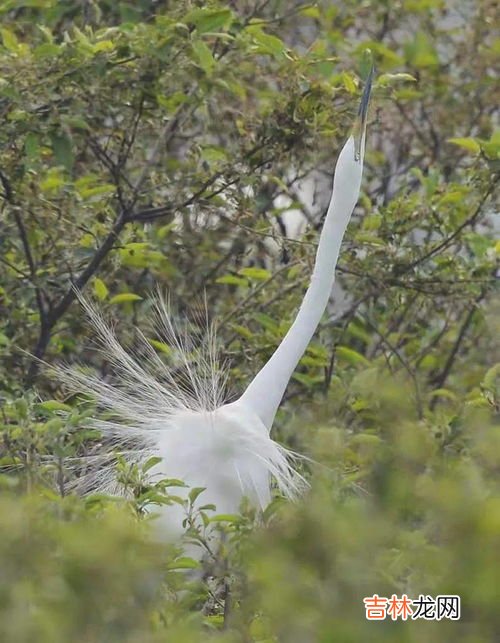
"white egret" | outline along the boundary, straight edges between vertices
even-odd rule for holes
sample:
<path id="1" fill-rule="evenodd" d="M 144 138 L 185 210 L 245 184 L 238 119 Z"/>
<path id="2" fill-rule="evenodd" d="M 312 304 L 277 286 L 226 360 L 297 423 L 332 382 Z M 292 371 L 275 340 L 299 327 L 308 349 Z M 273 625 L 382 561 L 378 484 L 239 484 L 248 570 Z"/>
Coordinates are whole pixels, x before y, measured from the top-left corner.
<path id="1" fill-rule="evenodd" d="M 224 405 L 223 394 L 226 373 L 217 360 L 214 334 L 209 328 L 204 343 L 194 356 L 186 334 L 182 336 L 176 331 L 166 304 L 159 297 L 157 309 L 164 336 L 182 362 L 182 374 L 167 367 L 142 334 L 141 356 L 135 356 L 123 348 L 105 320 L 87 303 L 87 311 L 114 372 L 115 382 L 110 383 L 76 370 L 64 370 L 64 377 L 75 390 L 90 392 L 113 419 L 98 419 L 92 423 L 109 439 L 113 441 L 135 461 L 144 461 L 152 454 L 162 458 L 150 471 L 152 475 L 183 480 L 189 487 L 203 487 L 202 504 L 215 504 L 218 513 L 237 513 L 244 496 L 258 509 L 264 509 L 271 500 L 271 482 L 273 478 L 285 497 L 294 498 L 307 484 L 294 468 L 294 455 L 271 439 L 270 434 L 275 415 L 291 376 L 315 331 L 328 303 L 335 276 L 335 270 L 343 237 L 360 192 L 365 147 L 366 121 L 372 78 L 371 72 L 366 83 L 355 125 L 338 158 L 333 181 L 333 190 L 320 238 L 311 281 L 295 320 L 282 342 L 239 399 Z M 185 510 L 175 503 L 161 508 L 160 518 L 167 528 L 180 533 Z M 108 489 L 115 475 L 110 464 L 90 476 L 86 483 L 92 488 Z M 183 489 L 175 489 L 176 495 L 182 495 Z"/>

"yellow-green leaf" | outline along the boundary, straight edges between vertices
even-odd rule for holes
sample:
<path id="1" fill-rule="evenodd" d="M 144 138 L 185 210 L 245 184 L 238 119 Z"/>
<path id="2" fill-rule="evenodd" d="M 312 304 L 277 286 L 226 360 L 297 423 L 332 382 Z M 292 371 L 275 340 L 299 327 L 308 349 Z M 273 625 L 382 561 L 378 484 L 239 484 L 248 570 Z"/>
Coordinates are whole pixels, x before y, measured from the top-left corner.
<path id="1" fill-rule="evenodd" d="M 68 405 L 63 403 L 56 400 L 47 400 L 37 405 L 42 409 L 49 411 L 63 411 L 67 412 L 71 411 L 71 407 Z"/>
<path id="2" fill-rule="evenodd" d="M 106 52 L 114 50 L 115 46 L 113 42 L 110 40 L 104 40 L 98 42 L 93 45 L 93 49 L 94 53 Z"/>
<path id="3" fill-rule="evenodd" d="M 497 363 L 488 370 L 485 375 L 482 383 L 484 387 L 493 391 L 497 385 L 497 381 L 500 385 L 500 363 Z"/>
<path id="4" fill-rule="evenodd" d="M 479 143 L 473 137 L 469 137 L 457 138 L 451 138 L 447 139 L 448 142 L 463 148 L 472 153 L 476 155 L 480 153 L 481 149 Z"/>
<path id="5" fill-rule="evenodd" d="M 398 73 L 390 74 L 392 73 L 388 73 L 380 75 L 377 80 L 377 85 L 382 87 L 393 84 L 399 82 L 416 82 L 416 78 L 408 73 Z"/>
<path id="6" fill-rule="evenodd" d="M 231 274 L 227 274 L 220 277 L 216 280 L 216 283 L 221 284 L 225 284 L 241 286 L 247 286 L 247 281 L 244 279 Z"/>
<path id="7" fill-rule="evenodd" d="M 53 169 L 55 170 L 50 171 L 48 175 L 44 180 L 40 182 L 40 188 L 45 192 L 55 192 L 65 184 L 64 178 L 57 169 Z"/>
<path id="8" fill-rule="evenodd" d="M 315 19 L 320 19 L 321 15 L 319 7 L 318 7 L 314 5 L 307 5 L 305 6 L 299 10 L 300 15 Z"/>
<path id="9" fill-rule="evenodd" d="M 195 569 L 200 567 L 200 563 L 194 559 L 187 557 L 180 557 L 168 564 L 168 570 L 191 569 Z"/>
<path id="10" fill-rule="evenodd" d="M 252 317 L 263 327 L 267 330 L 274 334 L 278 334 L 279 329 L 278 325 L 275 320 L 265 313 L 255 312 Z"/>
<path id="11" fill-rule="evenodd" d="M 123 293 L 116 295 L 111 298 L 109 304 L 118 304 L 132 302 L 142 300 L 142 297 L 134 293 Z"/>
<path id="12" fill-rule="evenodd" d="M 249 268 L 244 268 L 239 271 L 239 275 L 240 274 L 248 278 L 253 280 L 264 281 L 268 280 L 271 276 L 271 273 L 265 269 L 261 268 L 253 267 L 247 267 Z"/>
<path id="13" fill-rule="evenodd" d="M 456 394 L 448 389 L 444 388 L 439 388 L 430 392 L 429 395 L 430 398 L 435 398 L 439 397 L 444 399 L 448 399 L 454 402 L 458 400 L 458 398 Z"/>
<path id="14" fill-rule="evenodd" d="M 253 333 L 246 327 L 241 325 L 236 324 L 232 324 L 234 325 L 231 325 L 232 330 L 233 330 L 241 336 L 250 339 L 253 337 Z"/>
<path id="15" fill-rule="evenodd" d="M 341 77 L 344 86 L 347 91 L 352 94 L 356 93 L 356 85 L 354 81 L 352 76 L 346 72 L 342 72 Z"/>
<path id="16" fill-rule="evenodd" d="M 103 300 L 107 298 L 109 291 L 107 287 L 103 281 L 99 278 L 95 278 L 93 285 L 94 292 L 98 299 Z"/>
<path id="17" fill-rule="evenodd" d="M 2 41 L 5 48 L 9 51 L 13 53 L 17 53 L 20 47 L 19 42 L 16 36 L 13 32 L 6 28 L 0 28 L 0 33 L 2 37 Z"/>
<path id="18" fill-rule="evenodd" d="M 160 352 L 164 353 L 164 354 L 168 355 L 172 353 L 172 350 L 170 346 L 169 346 L 165 343 L 158 340 L 150 339 L 148 339 L 149 343 Z"/>

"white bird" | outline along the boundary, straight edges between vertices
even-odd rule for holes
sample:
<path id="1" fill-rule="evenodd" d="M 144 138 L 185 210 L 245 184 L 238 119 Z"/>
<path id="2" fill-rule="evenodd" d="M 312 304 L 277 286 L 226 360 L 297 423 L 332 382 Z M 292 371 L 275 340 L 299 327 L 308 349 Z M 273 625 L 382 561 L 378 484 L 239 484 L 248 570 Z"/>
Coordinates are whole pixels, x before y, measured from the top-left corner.
<path id="1" fill-rule="evenodd" d="M 271 500 L 273 479 L 284 497 L 295 498 L 308 485 L 294 467 L 297 456 L 272 440 L 270 433 L 276 413 L 291 376 L 315 331 L 328 303 L 335 277 L 335 270 L 343 237 L 360 192 L 365 148 L 366 121 L 372 78 L 371 71 L 365 87 L 355 125 L 338 158 L 333 181 L 333 190 L 320 238 L 311 281 L 294 322 L 273 355 L 254 378 L 238 400 L 224 404 L 223 398 L 227 372 L 218 361 L 213 329 L 208 327 L 205 339 L 197 349 L 193 346 L 186 331 L 177 330 L 164 300 L 159 297 L 156 306 L 165 341 L 171 346 L 182 367 L 174 371 L 161 360 L 146 338 L 141 334 L 141 354 L 134 355 L 124 349 L 102 316 L 87 302 L 83 302 L 113 370 L 115 382 L 111 383 L 74 369 L 63 369 L 63 377 L 74 390 L 89 392 L 114 419 L 95 419 L 91 423 L 134 462 L 145 462 L 151 455 L 162 458 L 150 471 L 151 476 L 180 479 L 190 488 L 202 486 L 201 504 L 215 504 L 217 514 L 237 514 L 244 496 L 258 509 L 263 510 Z M 183 532 L 184 507 L 174 503 L 160 508 L 160 522 L 172 533 L 177 535 Z M 108 464 L 85 479 L 85 485 L 91 489 L 109 490 L 115 479 L 114 468 Z M 175 489 L 175 495 L 186 497 L 189 489 Z"/>

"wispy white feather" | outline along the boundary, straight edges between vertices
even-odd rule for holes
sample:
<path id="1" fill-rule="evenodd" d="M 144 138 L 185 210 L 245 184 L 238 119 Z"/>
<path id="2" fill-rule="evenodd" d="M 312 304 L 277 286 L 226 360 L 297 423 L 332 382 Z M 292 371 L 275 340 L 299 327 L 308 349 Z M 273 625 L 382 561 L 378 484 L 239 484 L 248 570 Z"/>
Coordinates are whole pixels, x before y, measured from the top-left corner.
<path id="1" fill-rule="evenodd" d="M 175 322 L 167 300 L 158 293 L 154 300 L 155 316 L 161 339 L 173 352 L 167 361 L 160 356 L 143 333 L 137 329 L 138 345 L 134 350 L 123 348 L 112 326 L 92 303 L 80 296 L 80 300 L 96 336 L 101 351 L 110 367 L 111 376 L 108 380 L 75 367 L 57 367 L 58 376 L 72 391 L 86 393 L 94 398 L 101 410 L 100 417 L 90 420 L 89 425 L 101 432 L 110 453 L 95 456 L 87 462 L 89 472 L 81 477 L 79 488 L 84 491 L 117 491 L 114 452 L 119 451 L 128 462 L 143 462 L 153 455 L 159 455 L 163 459 L 151 472 L 153 477 L 178 478 L 190 486 L 205 487 L 202 502 L 216 504 L 218 513 L 237 512 L 243 496 L 247 496 L 257 507 L 264 508 L 270 501 L 270 480 L 274 479 L 281 493 L 288 498 L 295 498 L 307 485 L 294 466 L 297 456 L 274 441 L 256 414 L 239 401 L 224 404 L 228 375 L 228 366 L 219 359 L 214 325 L 206 322 L 199 343 L 192 340 L 187 323 Z M 177 507 L 165 507 L 162 511 L 168 524 L 177 530 L 182 518 Z"/>

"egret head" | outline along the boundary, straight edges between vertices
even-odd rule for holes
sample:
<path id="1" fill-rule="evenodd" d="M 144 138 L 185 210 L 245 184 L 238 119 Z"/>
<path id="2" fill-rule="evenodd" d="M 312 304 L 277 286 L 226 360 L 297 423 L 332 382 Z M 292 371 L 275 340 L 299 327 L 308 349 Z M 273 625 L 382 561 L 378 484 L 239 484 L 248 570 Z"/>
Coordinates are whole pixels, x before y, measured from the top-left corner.
<path id="1" fill-rule="evenodd" d="M 335 208 L 337 222 L 347 224 L 358 199 L 362 179 L 368 107 L 371 91 L 373 72 L 373 67 L 367 79 L 352 132 L 341 151 L 338 158 L 334 175 L 332 199 L 331 203 Z"/>
<path id="2" fill-rule="evenodd" d="M 353 134 L 355 145 L 355 161 L 359 162 L 363 161 L 365 145 L 366 128 L 368 108 L 371 93 L 374 70 L 373 65 L 366 80 L 364 89 L 359 108 L 357 117 L 353 127 Z"/>

